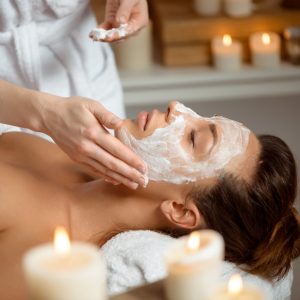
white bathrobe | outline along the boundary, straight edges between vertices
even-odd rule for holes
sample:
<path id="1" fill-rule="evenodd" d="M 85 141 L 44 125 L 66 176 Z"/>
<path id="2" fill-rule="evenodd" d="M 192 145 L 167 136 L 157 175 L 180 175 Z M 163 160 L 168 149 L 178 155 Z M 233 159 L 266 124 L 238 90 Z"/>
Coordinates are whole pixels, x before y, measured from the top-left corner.
<path id="1" fill-rule="evenodd" d="M 89 0 L 0 0 L 0 78 L 8 81 L 17 85 L 65 97 L 77 95 L 94 99 L 101 102 L 106 108 L 119 116 L 124 118 L 124 109 L 120 82 L 116 69 L 113 54 L 110 48 L 107 44 L 91 41 L 88 36 L 90 30 L 96 26 L 96 20 L 89 7 Z"/>

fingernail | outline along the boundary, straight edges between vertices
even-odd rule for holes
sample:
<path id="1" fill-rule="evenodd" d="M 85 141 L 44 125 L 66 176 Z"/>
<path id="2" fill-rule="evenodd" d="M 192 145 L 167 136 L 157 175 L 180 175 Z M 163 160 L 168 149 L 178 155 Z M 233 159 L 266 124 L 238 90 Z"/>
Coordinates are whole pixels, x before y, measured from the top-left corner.
<path id="1" fill-rule="evenodd" d="M 106 182 L 114 185 L 115 185 L 115 186 L 120 184 L 120 183 L 112 179 L 109 179 L 107 178 L 103 180 Z"/>
<path id="2" fill-rule="evenodd" d="M 139 185 L 136 183 L 132 182 L 130 185 L 131 188 L 133 189 L 137 189 Z"/>
<path id="3" fill-rule="evenodd" d="M 122 122 L 122 120 L 118 118 L 115 118 L 111 120 L 111 125 L 114 126 L 115 126 Z"/>
<path id="4" fill-rule="evenodd" d="M 141 177 L 140 177 L 138 181 L 139 185 L 143 186 L 144 187 L 146 183 L 146 180 L 144 176 L 143 176 Z"/>
<path id="5" fill-rule="evenodd" d="M 147 170 L 147 167 L 143 165 L 139 165 L 141 166 L 138 166 L 138 170 L 143 174 L 145 174 Z"/>
<path id="6" fill-rule="evenodd" d="M 104 179 L 105 182 L 109 183 L 114 184 L 115 182 L 109 179 Z"/>

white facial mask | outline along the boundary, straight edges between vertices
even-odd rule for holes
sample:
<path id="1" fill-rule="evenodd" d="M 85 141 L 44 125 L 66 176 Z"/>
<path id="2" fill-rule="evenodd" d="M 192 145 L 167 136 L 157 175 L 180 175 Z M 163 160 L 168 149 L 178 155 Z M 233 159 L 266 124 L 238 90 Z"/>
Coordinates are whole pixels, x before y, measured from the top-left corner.
<path id="1" fill-rule="evenodd" d="M 198 179 L 218 176 L 222 170 L 231 159 L 237 155 L 242 153 L 247 148 L 250 131 L 239 123 L 222 117 L 204 118 L 200 116 L 190 109 L 179 103 L 177 103 L 175 110 L 182 114 L 175 117 L 174 121 L 166 127 L 156 129 L 153 134 L 143 139 L 139 140 L 134 137 L 124 128 L 120 129 L 119 136 L 120 140 L 138 154 L 145 162 L 148 166 L 148 179 L 155 181 L 163 181 L 178 184 L 194 182 Z M 218 127 L 222 129 L 221 136 L 218 140 L 218 144 L 206 160 L 196 161 L 182 146 L 182 142 L 186 125 L 185 116 L 205 120 L 211 123 L 216 123 Z"/>

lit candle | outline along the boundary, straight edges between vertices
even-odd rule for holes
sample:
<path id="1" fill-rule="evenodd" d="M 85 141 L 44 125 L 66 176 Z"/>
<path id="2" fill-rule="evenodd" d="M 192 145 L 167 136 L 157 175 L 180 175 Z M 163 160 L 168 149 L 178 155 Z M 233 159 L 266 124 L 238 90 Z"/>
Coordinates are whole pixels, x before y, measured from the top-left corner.
<path id="1" fill-rule="evenodd" d="M 194 0 L 194 7 L 196 12 L 201 15 L 206 16 L 211 16 L 219 14 L 221 10 L 221 0 Z"/>
<path id="2" fill-rule="evenodd" d="M 209 299 L 209 297 L 218 284 L 220 274 L 221 264 L 224 253 L 224 243 L 221 235 L 214 231 L 210 230 L 202 230 L 194 232 L 189 236 L 178 239 L 168 252 L 166 258 L 168 270 L 168 275 L 164 282 L 167 299 L 172 300 L 203 300 Z"/>
<path id="3" fill-rule="evenodd" d="M 258 287 L 248 285 L 244 285 L 241 276 L 238 274 L 234 274 L 230 279 L 227 286 L 223 286 L 222 288 L 218 289 L 216 293 L 212 295 L 211 300 L 263 300 L 266 298 L 265 297 L 262 291 L 257 288 Z"/>
<path id="4" fill-rule="evenodd" d="M 252 0 L 225 0 L 225 8 L 224 6 L 225 11 L 229 16 L 236 17 L 244 17 L 248 16 L 252 13 L 252 9 L 253 3 L 252 5 Z"/>
<path id="5" fill-rule="evenodd" d="M 280 38 L 278 34 L 270 32 L 269 33 L 255 33 L 250 36 L 250 44 L 252 59 L 254 66 L 262 68 L 277 68 L 280 64 Z"/>
<path id="6" fill-rule="evenodd" d="M 25 277 L 30 299 L 47 300 L 101 300 L 106 299 L 106 286 L 105 265 L 98 248 L 92 245 L 84 243 L 70 243 L 68 236 L 64 228 L 58 227 L 55 232 L 54 242 L 54 246 L 51 244 L 47 244 L 36 247 L 25 254 L 23 261 L 23 266 Z"/>
<path id="7" fill-rule="evenodd" d="M 242 57 L 242 48 L 241 43 L 237 41 L 233 41 L 230 35 L 225 35 L 222 37 L 215 37 L 212 42 L 212 49 L 214 64 L 217 69 L 230 71 L 234 71 L 240 69 L 241 65 Z"/>

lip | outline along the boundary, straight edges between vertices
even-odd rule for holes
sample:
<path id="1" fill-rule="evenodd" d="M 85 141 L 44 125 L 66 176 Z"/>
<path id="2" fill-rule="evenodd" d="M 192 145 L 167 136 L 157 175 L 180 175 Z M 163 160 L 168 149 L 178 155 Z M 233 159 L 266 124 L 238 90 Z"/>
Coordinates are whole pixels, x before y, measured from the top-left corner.
<path id="1" fill-rule="evenodd" d="M 148 114 L 144 130 L 146 131 L 151 121 L 155 111 L 154 109 L 152 112 Z"/>
<path id="2" fill-rule="evenodd" d="M 137 120 L 138 126 L 140 130 L 144 131 L 149 117 L 149 113 L 145 111 L 143 111 L 139 113 L 138 116 Z"/>

